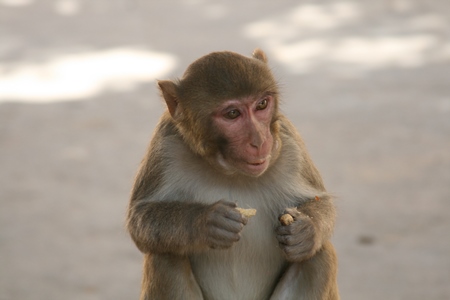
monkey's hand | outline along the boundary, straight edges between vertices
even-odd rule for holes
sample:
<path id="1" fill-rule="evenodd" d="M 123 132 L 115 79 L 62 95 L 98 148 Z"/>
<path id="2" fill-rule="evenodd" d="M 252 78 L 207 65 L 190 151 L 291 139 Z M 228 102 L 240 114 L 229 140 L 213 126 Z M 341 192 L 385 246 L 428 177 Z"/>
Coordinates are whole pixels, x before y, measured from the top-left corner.
<path id="1" fill-rule="evenodd" d="M 215 249 L 225 249 L 230 247 L 240 239 L 240 233 L 246 223 L 247 225 L 248 218 L 244 216 L 236 209 L 237 205 L 234 203 L 221 200 L 209 206 L 206 211 L 204 227 L 204 234 L 203 236 L 208 247 Z"/>
<path id="2" fill-rule="evenodd" d="M 289 225 L 276 227 L 276 236 L 279 242 L 280 247 L 287 260 L 293 262 L 299 262 L 311 258 L 321 247 L 320 239 L 313 220 L 308 216 L 302 213 L 295 208 L 287 208 L 284 213 L 293 216 L 294 222 Z"/>

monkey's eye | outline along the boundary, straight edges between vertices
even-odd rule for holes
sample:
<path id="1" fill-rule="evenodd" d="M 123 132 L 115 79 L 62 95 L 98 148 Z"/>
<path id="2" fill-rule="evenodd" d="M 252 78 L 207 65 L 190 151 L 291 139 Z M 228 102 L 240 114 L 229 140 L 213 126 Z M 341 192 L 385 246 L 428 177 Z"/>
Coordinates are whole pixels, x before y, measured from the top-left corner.
<path id="1" fill-rule="evenodd" d="M 257 110 L 265 110 L 263 109 L 267 108 L 268 104 L 268 100 L 266 98 L 264 99 L 258 103 L 258 105 L 256 107 Z"/>
<path id="2" fill-rule="evenodd" d="M 237 118 L 240 114 L 241 113 L 237 110 L 233 109 L 234 110 L 231 110 L 225 114 L 225 117 L 229 119 L 233 119 Z"/>

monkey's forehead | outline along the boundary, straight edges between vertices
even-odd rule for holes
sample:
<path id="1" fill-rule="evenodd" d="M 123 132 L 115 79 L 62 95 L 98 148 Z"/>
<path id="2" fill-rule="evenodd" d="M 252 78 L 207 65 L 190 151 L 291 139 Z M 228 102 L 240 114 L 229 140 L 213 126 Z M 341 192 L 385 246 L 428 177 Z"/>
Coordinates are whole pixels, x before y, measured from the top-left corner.
<path id="1" fill-rule="evenodd" d="M 214 52 L 202 57 L 191 64 L 187 69 L 179 83 L 179 90 L 180 96 L 191 97 L 195 97 L 199 95 L 203 95 L 217 98 L 217 100 L 222 99 L 236 98 L 258 94 L 266 91 L 277 92 L 277 85 L 272 73 L 266 63 L 257 59 L 248 57 L 232 52 L 225 51 L 223 52 Z"/>
<path id="2" fill-rule="evenodd" d="M 183 79 L 187 79 L 192 76 L 198 77 L 201 76 L 213 76 L 219 74 L 225 75 L 226 74 L 239 74 L 253 72 L 257 70 L 263 70 L 268 69 L 266 63 L 252 57 L 247 57 L 240 54 L 228 51 L 224 51 L 220 52 L 213 52 L 198 59 L 188 66 L 183 76 Z"/>

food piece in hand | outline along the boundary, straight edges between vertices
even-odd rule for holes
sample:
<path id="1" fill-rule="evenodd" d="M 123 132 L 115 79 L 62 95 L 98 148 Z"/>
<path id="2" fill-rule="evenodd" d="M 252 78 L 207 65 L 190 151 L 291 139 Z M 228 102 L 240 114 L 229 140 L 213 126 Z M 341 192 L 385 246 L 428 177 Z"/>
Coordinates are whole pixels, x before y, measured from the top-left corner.
<path id="1" fill-rule="evenodd" d="M 294 221 L 293 217 L 289 214 L 286 214 L 282 215 L 279 219 L 281 223 L 283 226 L 287 226 L 293 223 Z"/>
<path id="2" fill-rule="evenodd" d="M 256 209 L 249 209 L 239 208 L 240 207 L 236 208 L 241 214 L 248 218 L 253 217 L 255 214 L 256 216 Z"/>

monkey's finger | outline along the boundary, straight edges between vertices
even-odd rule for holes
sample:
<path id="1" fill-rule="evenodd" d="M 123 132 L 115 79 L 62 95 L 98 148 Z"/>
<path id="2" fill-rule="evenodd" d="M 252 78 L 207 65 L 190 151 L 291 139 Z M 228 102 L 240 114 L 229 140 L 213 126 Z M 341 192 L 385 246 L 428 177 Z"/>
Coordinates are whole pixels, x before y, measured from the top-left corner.
<path id="1" fill-rule="evenodd" d="M 240 234 L 238 233 L 233 233 L 222 229 L 218 229 L 210 236 L 210 240 L 212 244 L 217 246 L 218 247 L 228 247 L 232 245 L 234 243 L 239 241 L 240 239 Z"/>
<path id="2" fill-rule="evenodd" d="M 299 244 L 291 246 L 287 246 L 290 247 L 292 247 L 296 249 L 297 250 L 293 250 L 294 253 L 298 253 L 295 255 L 303 257 L 310 257 L 315 254 L 317 249 L 314 248 L 314 241 L 310 240 L 306 240 L 304 241 L 303 241 Z"/>
<path id="3" fill-rule="evenodd" d="M 235 233 L 239 233 L 243 228 L 245 224 L 241 222 L 225 218 L 217 218 L 213 224 L 212 225 L 219 229 L 222 229 L 231 232 Z"/>
<path id="4" fill-rule="evenodd" d="M 293 245 L 293 236 L 291 235 L 276 235 L 276 237 L 279 243 L 288 246 Z"/>
<path id="5" fill-rule="evenodd" d="M 281 247 L 282 250 L 287 258 L 292 261 L 301 261 L 306 259 L 311 256 L 310 252 L 308 251 L 303 251 L 305 250 L 301 247 L 299 247 L 296 245 L 292 246 L 285 246 Z"/>
<path id="6" fill-rule="evenodd" d="M 237 203 L 228 202 L 224 200 L 220 200 L 215 203 L 211 205 L 211 213 L 215 215 L 225 215 L 232 218 L 233 211 L 237 218 L 237 214 L 238 213 L 234 212 L 234 208 L 237 207 Z M 212 216 L 210 217 L 217 218 L 213 216 Z"/>
<path id="7" fill-rule="evenodd" d="M 222 207 L 223 208 L 220 208 L 211 215 L 209 216 L 208 221 L 211 224 L 218 227 L 223 227 L 223 224 L 236 222 L 240 224 L 245 225 L 247 224 L 248 220 L 245 216 L 241 215 L 237 210 L 228 208 L 226 209 Z"/>
<path id="8" fill-rule="evenodd" d="M 301 235 L 276 235 L 276 237 L 279 242 L 280 243 L 284 245 L 291 246 L 299 245 L 303 243 L 305 240 L 305 238 Z"/>
<path id="9" fill-rule="evenodd" d="M 249 217 L 248 217 L 244 215 L 240 212 L 238 210 L 234 209 L 233 212 L 234 210 L 232 217 L 229 217 L 229 219 L 231 219 L 244 225 L 246 225 L 248 223 Z"/>
<path id="10" fill-rule="evenodd" d="M 301 212 L 299 212 L 299 210 L 295 207 L 291 208 L 287 208 L 285 209 L 283 214 L 287 214 L 291 215 L 294 219 L 295 220 L 296 220 L 301 217 Z"/>
<path id="11" fill-rule="evenodd" d="M 235 232 L 229 231 L 225 229 L 217 227 L 214 227 L 210 229 L 209 233 L 209 237 L 213 239 L 222 240 L 227 240 L 232 241 L 234 242 L 239 240 L 240 239 L 240 235 L 239 232 Z"/>
<path id="12" fill-rule="evenodd" d="M 220 214 L 221 212 L 225 218 L 241 223 L 245 225 L 247 224 L 248 220 L 248 218 L 243 215 L 237 210 L 236 210 L 234 206 L 232 209 L 228 209 L 228 208 L 223 210 L 219 210 Z"/>
<path id="13" fill-rule="evenodd" d="M 241 214 L 238 210 L 234 209 L 232 209 L 225 212 L 225 217 L 227 217 L 227 218 L 241 223 L 245 223 L 246 224 L 248 220 L 248 218 Z"/>
<path id="14" fill-rule="evenodd" d="M 291 233 L 292 229 L 291 230 L 292 225 L 287 225 L 289 226 L 278 226 L 275 230 L 276 234 L 279 235 L 289 235 L 293 233 Z"/>
<path id="15" fill-rule="evenodd" d="M 237 207 L 237 204 L 234 202 L 227 201 L 223 199 L 220 200 L 216 202 L 216 204 L 220 204 L 234 208 Z"/>
<path id="16" fill-rule="evenodd" d="M 285 225 L 279 226 L 275 229 L 275 232 L 279 235 L 295 235 L 299 233 L 302 229 L 303 227 L 301 223 L 302 221 L 300 220 L 298 220 L 293 223 L 289 225 Z"/>

